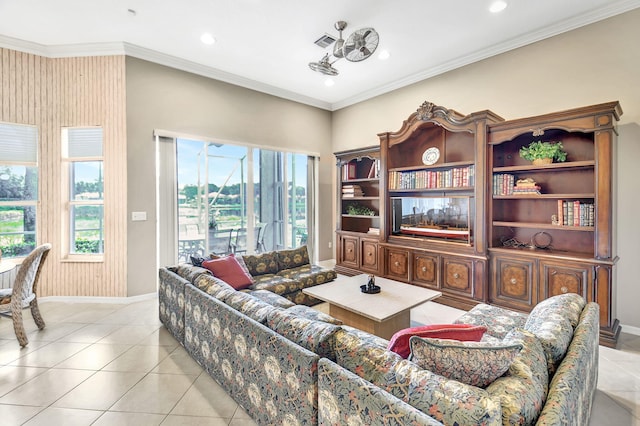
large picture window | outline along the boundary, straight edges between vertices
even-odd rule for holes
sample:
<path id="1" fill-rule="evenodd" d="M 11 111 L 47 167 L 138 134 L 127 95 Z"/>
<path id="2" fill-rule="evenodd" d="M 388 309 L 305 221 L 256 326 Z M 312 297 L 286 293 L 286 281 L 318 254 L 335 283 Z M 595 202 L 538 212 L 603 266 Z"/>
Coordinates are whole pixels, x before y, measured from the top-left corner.
<path id="1" fill-rule="evenodd" d="M 99 126 L 89 128 L 65 128 L 62 133 L 63 147 L 63 159 L 67 163 L 68 213 L 68 235 L 65 239 L 69 241 L 68 254 L 104 254 L 104 221 L 103 130 Z"/>
<path id="2" fill-rule="evenodd" d="M 4 257 L 24 257 L 36 247 L 36 231 L 38 194 L 38 135 L 37 128 L 33 126 L 5 123 L 0 123 L 0 247 Z"/>

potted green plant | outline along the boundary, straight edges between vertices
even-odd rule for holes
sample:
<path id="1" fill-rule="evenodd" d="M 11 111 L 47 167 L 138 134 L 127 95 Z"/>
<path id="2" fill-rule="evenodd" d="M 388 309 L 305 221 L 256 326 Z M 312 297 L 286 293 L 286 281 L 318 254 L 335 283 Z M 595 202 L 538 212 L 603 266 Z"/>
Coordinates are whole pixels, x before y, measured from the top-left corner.
<path id="1" fill-rule="evenodd" d="M 563 149 L 562 142 L 549 142 L 535 141 L 526 146 L 522 147 L 519 152 L 520 157 L 533 162 L 534 165 L 550 164 L 555 160 L 559 162 L 563 162 L 566 160 L 567 154 Z"/>

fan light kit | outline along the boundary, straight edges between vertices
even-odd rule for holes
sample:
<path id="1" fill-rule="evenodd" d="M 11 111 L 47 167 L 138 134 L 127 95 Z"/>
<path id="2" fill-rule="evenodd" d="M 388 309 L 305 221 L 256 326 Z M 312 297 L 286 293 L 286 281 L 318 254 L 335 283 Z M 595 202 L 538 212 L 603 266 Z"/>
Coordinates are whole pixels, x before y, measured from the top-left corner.
<path id="1" fill-rule="evenodd" d="M 344 21 L 339 21 L 334 24 L 335 29 L 339 32 L 339 38 L 335 41 L 332 54 L 327 53 L 317 62 L 310 62 L 309 67 L 314 71 L 331 76 L 336 76 L 340 72 L 332 65 L 339 59 L 344 58 L 351 62 L 359 62 L 364 60 L 371 56 L 375 51 L 379 42 L 379 38 L 378 34 L 374 29 L 369 27 L 360 29 L 353 32 L 346 40 L 342 38 L 342 32 L 348 24 Z M 335 58 L 332 62 L 331 55 Z"/>

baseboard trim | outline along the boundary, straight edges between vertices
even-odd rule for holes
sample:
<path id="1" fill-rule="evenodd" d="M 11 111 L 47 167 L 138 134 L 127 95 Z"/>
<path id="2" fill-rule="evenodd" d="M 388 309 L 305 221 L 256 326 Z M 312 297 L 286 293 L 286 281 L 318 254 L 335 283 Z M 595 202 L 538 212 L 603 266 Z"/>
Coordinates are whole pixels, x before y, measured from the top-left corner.
<path id="1" fill-rule="evenodd" d="M 127 304 L 154 299 L 158 297 L 156 292 L 128 297 L 102 297 L 80 296 L 54 296 L 38 297 L 38 301 L 41 303 L 52 302 L 79 303 L 98 303 Z"/>
<path id="2" fill-rule="evenodd" d="M 640 328 L 627 325 L 621 325 L 622 332 L 638 336 L 640 336 Z"/>

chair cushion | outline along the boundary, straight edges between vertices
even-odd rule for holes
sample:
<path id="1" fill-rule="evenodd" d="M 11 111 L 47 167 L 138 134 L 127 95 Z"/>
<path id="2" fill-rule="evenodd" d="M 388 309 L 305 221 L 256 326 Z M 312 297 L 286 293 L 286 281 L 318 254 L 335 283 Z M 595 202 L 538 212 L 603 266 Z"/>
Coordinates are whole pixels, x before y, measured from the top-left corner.
<path id="1" fill-rule="evenodd" d="M 409 340 L 411 336 L 427 337 L 431 338 L 450 339 L 461 341 L 480 341 L 486 331 L 486 327 L 466 324 L 433 324 L 403 329 L 395 333 L 389 342 L 388 349 L 397 353 L 404 358 L 407 358 L 410 354 Z"/>

